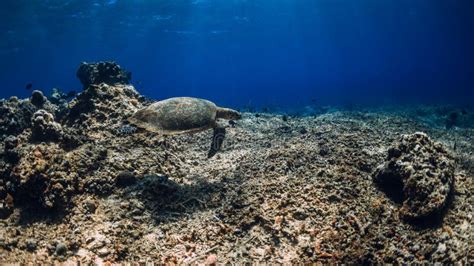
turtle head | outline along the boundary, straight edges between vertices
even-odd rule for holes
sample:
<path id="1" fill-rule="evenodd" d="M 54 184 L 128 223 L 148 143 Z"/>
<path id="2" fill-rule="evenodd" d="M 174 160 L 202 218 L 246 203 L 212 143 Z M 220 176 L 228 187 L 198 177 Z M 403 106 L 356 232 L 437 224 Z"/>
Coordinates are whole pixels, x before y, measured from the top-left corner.
<path id="1" fill-rule="evenodd" d="M 237 120 L 241 119 L 241 115 L 240 113 L 236 111 L 231 109 L 218 107 L 217 110 L 216 114 L 216 118 L 221 119 L 233 120 Z"/>

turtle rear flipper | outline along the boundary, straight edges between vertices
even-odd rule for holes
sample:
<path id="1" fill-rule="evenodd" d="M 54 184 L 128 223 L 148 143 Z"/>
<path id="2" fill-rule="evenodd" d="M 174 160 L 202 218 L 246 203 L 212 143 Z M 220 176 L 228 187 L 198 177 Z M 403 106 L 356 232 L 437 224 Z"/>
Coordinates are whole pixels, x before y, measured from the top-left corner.
<path id="1" fill-rule="evenodd" d="M 208 154 L 208 158 L 212 158 L 219 150 L 220 152 L 221 147 L 225 137 L 226 131 L 227 130 L 223 127 L 215 127 L 214 129 L 211 146 L 209 151 Z"/>

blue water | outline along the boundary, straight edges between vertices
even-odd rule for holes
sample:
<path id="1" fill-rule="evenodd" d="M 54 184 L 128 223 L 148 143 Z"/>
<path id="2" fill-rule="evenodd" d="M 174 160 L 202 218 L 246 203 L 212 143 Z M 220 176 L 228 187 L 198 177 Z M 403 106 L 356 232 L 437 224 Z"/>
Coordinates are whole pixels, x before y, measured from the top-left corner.
<path id="1" fill-rule="evenodd" d="M 323 104 L 424 103 L 474 103 L 474 1 L 469 0 L 264 0 L 2 0 L 0 12 L 0 98 L 15 95 L 26 97 L 31 93 L 24 88 L 28 82 L 48 93 L 55 86 L 67 91 L 82 89 L 75 75 L 79 62 L 86 61 L 114 60 L 133 73 L 133 84 L 142 94 L 158 99 L 176 96 L 193 96 L 211 99 L 223 105 L 240 106 L 294 106 L 317 102 Z"/>

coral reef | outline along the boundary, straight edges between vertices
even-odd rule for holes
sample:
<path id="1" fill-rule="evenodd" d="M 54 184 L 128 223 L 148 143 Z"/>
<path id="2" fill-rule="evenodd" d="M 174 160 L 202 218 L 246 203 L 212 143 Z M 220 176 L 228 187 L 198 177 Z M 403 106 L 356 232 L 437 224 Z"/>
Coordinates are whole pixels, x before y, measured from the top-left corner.
<path id="1" fill-rule="evenodd" d="M 63 134 L 62 127 L 59 123 L 55 122 L 53 114 L 49 113 L 44 110 L 39 110 L 33 114 L 32 123 L 32 133 L 31 138 L 35 141 L 56 141 L 60 139 Z"/>
<path id="2" fill-rule="evenodd" d="M 0 141 L 11 135 L 17 135 L 21 133 L 26 129 L 31 127 L 32 119 L 34 114 L 41 109 L 52 114 L 60 114 L 60 107 L 52 103 L 45 97 L 41 91 L 34 90 L 30 99 L 21 100 L 16 97 L 12 97 L 8 100 L 0 99 Z"/>
<path id="3" fill-rule="evenodd" d="M 47 99 L 46 98 L 41 91 L 35 90 L 34 90 L 30 99 L 30 102 L 37 107 L 40 108 L 43 106 Z"/>
<path id="4" fill-rule="evenodd" d="M 405 217 L 411 219 L 417 219 L 429 217 L 435 214 L 439 214 L 446 205 L 453 189 L 455 168 L 453 159 L 441 143 L 433 142 L 425 133 L 416 133 L 402 136 L 400 141 L 396 143 L 389 149 L 387 158 L 385 163 L 379 167 L 375 173 L 374 178 L 375 182 L 384 189 L 391 195 L 403 201 L 403 206 L 400 213 Z"/>
<path id="5" fill-rule="evenodd" d="M 474 258 L 472 222 L 474 181 L 473 129 L 460 127 L 471 113 L 461 114 L 459 123 L 447 131 L 440 118 L 440 126 L 430 126 L 406 116 L 409 110 L 385 111 L 333 111 L 313 117 L 304 117 L 245 113 L 242 120 L 225 124 L 225 140 L 213 136 L 220 151 L 207 158 L 211 131 L 196 134 L 165 137 L 131 127 L 126 121 L 132 113 L 150 104 L 131 85 L 88 84 L 71 102 L 59 92 L 45 100 L 39 92 L 26 101 L 15 98 L 0 101 L 0 259 L 0 263 L 49 263 L 53 262 L 99 264 L 133 261 L 184 264 L 219 263 L 240 264 L 264 262 L 275 264 L 319 263 L 332 264 L 385 264 L 471 263 Z M 441 211 L 444 219 L 438 224 L 420 227 L 406 219 L 428 219 Z M 384 191 L 392 194 L 389 199 L 380 189 L 392 186 L 397 189 Z M 454 192 L 453 204 L 448 204 L 449 194 Z"/>
<path id="6" fill-rule="evenodd" d="M 68 111 L 62 122 L 70 127 L 79 129 L 85 132 L 90 133 L 110 132 L 116 134 L 119 128 L 123 127 L 125 119 L 143 106 L 145 100 L 131 85 L 121 85 L 111 86 L 104 83 L 99 85 L 92 85 L 87 88 L 74 99 L 70 102 Z"/>
<path id="7" fill-rule="evenodd" d="M 38 109 L 28 100 L 20 100 L 16 97 L 12 97 L 8 100 L 0 100 L 0 141 L 10 135 L 17 135 L 21 133 L 24 129 L 28 128 L 31 124 L 31 119 L 34 113 Z"/>
<path id="8" fill-rule="evenodd" d="M 131 86 L 125 85 L 110 86 L 106 84 L 91 85 L 70 102 L 67 101 L 68 96 L 56 89 L 48 100 L 40 91 L 33 91 L 31 98 L 26 100 L 20 100 L 15 97 L 0 102 L 0 110 L 3 114 L 0 126 L 3 143 L 0 163 L 0 214 L 4 218 L 12 214 L 15 208 L 32 208 L 57 210 L 61 212 L 67 211 L 73 196 L 82 193 L 92 193 L 100 195 L 112 191 L 116 184 L 123 185 L 130 184 L 130 179 L 118 174 L 110 176 L 110 169 L 117 168 L 116 172 L 129 170 L 118 167 L 120 163 L 107 161 L 108 148 L 107 139 L 114 135 L 120 135 L 123 127 L 131 127 L 123 123 L 127 117 L 141 107 L 144 100 Z M 107 140 L 100 145 L 91 144 L 98 139 L 103 140 Z M 94 171 L 102 167 L 108 170 L 99 174 Z M 106 78 L 107 72 L 101 72 L 102 78 Z M 165 152 L 162 166 L 166 166 Z M 55 114 L 61 117 L 55 120 Z M 132 134 L 134 130 L 127 129 Z"/>
<path id="9" fill-rule="evenodd" d="M 53 208 L 61 206 L 67 202 L 67 194 L 71 192 L 73 186 L 69 185 L 69 180 L 70 176 L 66 173 L 63 164 L 65 163 L 64 152 L 59 148 L 57 144 L 40 144 L 27 147 L 19 161 L 13 168 L 10 174 L 12 182 L 18 186 L 13 191 L 15 201 L 23 201 L 35 204 L 36 203 L 47 208 Z"/>
<path id="10" fill-rule="evenodd" d="M 131 78 L 131 73 L 123 69 L 117 64 L 113 62 L 109 62 L 87 63 L 83 62 L 80 66 L 77 72 L 77 76 L 78 78 L 85 88 L 89 87 L 91 85 L 98 85 L 102 83 L 109 85 L 116 85 L 121 84 L 125 85 L 130 83 Z"/>

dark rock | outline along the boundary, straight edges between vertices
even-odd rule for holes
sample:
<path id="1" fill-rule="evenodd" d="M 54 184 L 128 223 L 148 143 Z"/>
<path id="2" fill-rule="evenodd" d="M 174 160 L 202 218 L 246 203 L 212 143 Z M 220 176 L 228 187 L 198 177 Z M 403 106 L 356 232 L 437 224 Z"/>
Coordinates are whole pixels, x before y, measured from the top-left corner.
<path id="1" fill-rule="evenodd" d="M 36 90 L 32 92 L 32 96 L 31 96 L 30 100 L 32 104 L 39 108 L 41 108 L 46 101 L 46 98 L 41 91 Z"/>
<path id="2" fill-rule="evenodd" d="M 37 248 L 37 244 L 36 240 L 32 239 L 27 239 L 26 242 L 26 249 L 31 252 L 35 251 Z"/>
<path id="3" fill-rule="evenodd" d="M 85 200 L 83 204 L 84 208 L 85 209 L 87 213 L 93 213 L 95 212 L 97 208 L 96 204 L 93 200 L 89 199 L 87 200 Z"/>
<path id="4" fill-rule="evenodd" d="M 4 141 L 4 157 L 5 161 L 14 164 L 16 164 L 20 158 L 20 157 L 19 153 L 17 149 L 18 143 L 18 138 L 14 136 L 8 136 Z"/>
<path id="5" fill-rule="evenodd" d="M 68 250 L 67 246 L 63 243 L 62 242 L 58 242 L 56 245 L 55 250 L 55 254 L 59 256 L 63 256 L 66 255 L 66 254 Z"/>
<path id="6" fill-rule="evenodd" d="M 120 172 L 116 178 L 116 184 L 121 187 L 123 187 L 131 185 L 135 183 L 136 181 L 136 177 L 132 172 L 128 171 L 122 171 L 124 172 Z"/>
<path id="7" fill-rule="evenodd" d="M 324 146 L 322 146 L 319 151 L 319 153 L 321 156 L 325 156 L 329 154 L 329 150 L 328 147 Z"/>
<path id="8" fill-rule="evenodd" d="M 16 148 L 18 144 L 18 138 L 14 136 L 8 136 L 4 141 L 4 148 L 5 152 L 7 152 Z"/>
<path id="9" fill-rule="evenodd" d="M 13 197 L 10 195 L 8 193 L 4 199 L 0 199 L 0 219 L 4 219 L 8 217 L 12 214 L 14 205 L 13 204 Z"/>
<path id="10" fill-rule="evenodd" d="M 65 127 L 64 129 L 63 127 L 63 134 L 61 140 L 61 146 L 64 150 L 69 151 L 74 149 L 88 142 L 89 140 L 86 136 L 82 135 L 80 131 L 76 129 L 70 128 Z"/>
<path id="11" fill-rule="evenodd" d="M 292 133 L 292 128 L 290 126 L 284 125 L 286 126 L 282 126 L 278 128 L 277 127 L 277 132 L 281 133 L 282 134 L 288 134 Z"/>
<path id="12" fill-rule="evenodd" d="M 113 62 L 100 62 L 96 63 L 82 63 L 79 68 L 77 72 L 77 76 L 85 88 L 89 87 L 91 85 L 98 85 L 104 83 L 110 85 L 125 84 L 129 84 L 131 77 L 131 73 L 123 69 L 117 64 Z"/>
<path id="13" fill-rule="evenodd" d="M 300 130 L 300 133 L 303 134 L 307 134 L 308 132 L 306 128 L 302 127 Z"/>
<path id="14" fill-rule="evenodd" d="M 396 142 L 393 147 L 389 150 L 386 162 L 378 168 L 374 174 L 374 181 L 384 192 L 396 202 L 402 203 L 401 213 L 404 218 L 418 220 L 440 214 L 442 210 L 446 207 L 452 192 L 454 183 L 454 172 L 455 170 L 453 158 L 441 144 L 433 141 L 425 133 L 416 133 L 411 135 L 403 135 L 400 141 Z"/>

